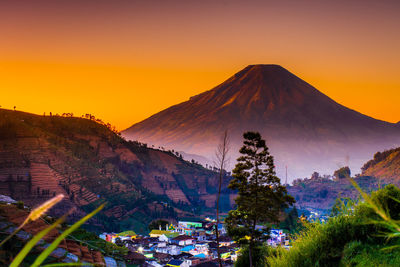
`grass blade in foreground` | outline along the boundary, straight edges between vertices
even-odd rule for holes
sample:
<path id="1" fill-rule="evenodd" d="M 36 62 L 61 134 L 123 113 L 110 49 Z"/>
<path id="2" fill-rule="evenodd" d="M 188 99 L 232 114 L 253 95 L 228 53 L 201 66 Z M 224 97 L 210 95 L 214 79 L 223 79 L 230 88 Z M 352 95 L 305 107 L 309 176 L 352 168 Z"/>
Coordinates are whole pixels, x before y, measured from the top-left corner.
<path id="1" fill-rule="evenodd" d="M 33 221 L 34 221 L 39 218 L 48 210 L 63 199 L 65 195 L 61 194 L 60 194 L 47 201 L 35 209 L 31 211 L 27 218 L 25 220 L 13 233 L 9 235 L 0 243 L 0 247 L 21 230 L 28 222 Z"/>
<path id="2" fill-rule="evenodd" d="M 54 251 L 61 242 L 64 239 L 70 234 L 78 228 L 102 209 L 105 205 L 106 204 L 102 204 L 102 205 L 92 212 L 84 217 L 73 225 L 67 229 L 59 236 L 42 252 L 31 266 L 34 267 L 40 266 L 45 259 L 50 255 L 52 251 Z"/>
<path id="3" fill-rule="evenodd" d="M 50 226 L 46 228 L 34 236 L 24 247 L 18 254 L 11 264 L 10 267 L 18 267 L 26 256 L 36 244 L 36 243 L 46 235 L 52 230 L 54 229 L 65 220 L 66 216 L 63 216 Z"/>

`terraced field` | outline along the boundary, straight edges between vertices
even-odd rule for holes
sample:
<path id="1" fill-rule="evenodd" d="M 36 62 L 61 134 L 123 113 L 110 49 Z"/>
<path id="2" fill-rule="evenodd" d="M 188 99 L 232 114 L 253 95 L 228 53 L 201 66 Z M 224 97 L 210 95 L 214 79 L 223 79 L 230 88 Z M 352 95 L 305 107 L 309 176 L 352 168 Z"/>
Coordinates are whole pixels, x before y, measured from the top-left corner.
<path id="1" fill-rule="evenodd" d="M 126 141 L 103 125 L 87 119 L 55 116 L 41 116 L 20 112 L 0 109 L 0 194 L 8 195 L 33 207 L 57 194 L 63 194 L 67 197 L 58 208 L 54 210 L 55 214 L 60 215 L 75 207 L 73 218 L 92 209 L 105 200 L 108 204 L 106 209 L 98 216 L 98 220 L 90 225 L 100 230 L 118 231 L 119 224 L 135 229 L 134 221 L 140 221 L 145 224 L 156 218 L 174 218 L 194 212 L 214 212 L 217 178 L 214 172 L 199 165 L 186 162 L 175 153 L 148 148 L 144 143 Z M 146 214 L 141 216 L 135 214 Z"/>

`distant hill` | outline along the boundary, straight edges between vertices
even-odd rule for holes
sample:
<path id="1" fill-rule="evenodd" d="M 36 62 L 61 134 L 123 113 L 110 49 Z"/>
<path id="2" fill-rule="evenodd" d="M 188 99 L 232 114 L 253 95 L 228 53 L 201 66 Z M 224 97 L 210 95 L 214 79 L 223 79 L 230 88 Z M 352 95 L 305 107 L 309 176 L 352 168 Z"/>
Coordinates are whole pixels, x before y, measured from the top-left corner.
<path id="1" fill-rule="evenodd" d="M 395 182 L 400 182 L 400 147 L 394 149 L 383 151 L 385 152 L 377 152 L 372 160 L 368 161 L 362 168 L 362 175 L 372 176 L 377 178 Z"/>
<path id="2" fill-rule="evenodd" d="M 326 177 L 311 177 L 313 178 L 297 179 L 292 183 L 294 184 L 287 187 L 289 193 L 296 198 L 296 206 L 301 209 L 310 210 L 319 210 L 325 212 L 329 212 L 337 197 L 348 197 L 354 199 L 358 198 L 359 193 L 352 185 L 349 180 L 345 178 L 341 179 L 334 179 Z M 367 192 L 383 187 L 388 184 L 394 184 L 400 187 L 400 147 L 393 149 L 375 153 L 374 157 L 363 165 L 361 174 L 354 178 L 363 190 Z"/>
<path id="3" fill-rule="evenodd" d="M 295 204 L 300 210 L 316 211 L 324 213 L 329 214 L 337 198 L 350 198 L 355 200 L 359 197 L 359 193 L 350 182 L 348 179 L 344 179 L 334 180 L 320 177 L 318 178 L 310 178 L 298 180 L 292 185 L 287 187 L 289 194 L 293 196 L 296 200 Z M 354 178 L 357 183 L 366 192 L 374 191 L 388 183 L 372 177 L 364 176 Z"/>
<path id="4" fill-rule="evenodd" d="M 190 163 L 180 158 L 179 154 L 150 148 L 137 142 L 127 142 L 105 126 L 88 119 L 71 117 L 49 116 L 40 116 L 22 112 L 0 109 L 0 194 L 8 195 L 15 199 L 23 201 L 32 207 L 61 192 L 69 197 L 52 212 L 58 216 L 74 206 L 76 209 L 75 216 L 79 216 L 106 200 L 108 204 L 102 213 L 97 216 L 97 223 L 92 226 L 98 230 L 117 231 L 124 229 L 133 229 L 138 232 L 145 232 L 147 223 L 156 218 L 174 219 L 180 216 L 190 216 L 194 214 L 204 213 L 215 206 L 217 179 L 215 173 L 197 164 Z M 228 181 L 225 182 L 222 200 L 226 210 L 231 206 L 232 196 L 226 188 Z"/>
<path id="5" fill-rule="evenodd" d="M 232 167 L 242 141 L 242 133 L 249 130 L 258 131 L 262 134 L 276 159 L 278 174 L 284 178 L 285 166 L 288 166 L 289 181 L 295 178 L 309 176 L 312 172 L 331 173 L 340 166 L 348 165 L 356 172 L 377 150 L 388 149 L 400 145 L 400 125 L 377 120 L 364 115 L 339 104 L 279 65 L 250 65 L 237 73 L 213 89 L 192 97 L 188 101 L 175 105 L 152 116 L 126 129 L 122 134 L 128 139 L 166 147 L 192 154 L 196 154 L 209 158 L 213 156 L 215 149 L 224 130 L 229 129 L 232 147 Z"/>

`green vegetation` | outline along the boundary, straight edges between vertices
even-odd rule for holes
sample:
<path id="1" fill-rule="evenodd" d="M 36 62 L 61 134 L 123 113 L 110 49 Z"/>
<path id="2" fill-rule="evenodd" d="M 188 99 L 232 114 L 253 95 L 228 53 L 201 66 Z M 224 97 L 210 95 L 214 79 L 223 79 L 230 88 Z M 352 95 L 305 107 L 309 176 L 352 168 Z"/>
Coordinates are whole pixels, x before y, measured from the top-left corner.
<path id="1" fill-rule="evenodd" d="M 43 219 L 44 213 L 60 201 L 64 197 L 61 195 L 53 198 L 47 201 L 35 209 L 31 211 L 22 224 L 12 233 L 4 237 L 2 232 L 2 241 L 0 244 L 0 248 L 6 249 L 0 251 L 7 254 L 9 259 L 1 258 L 2 263 L 6 263 L 7 259 L 10 267 L 26 266 L 28 265 L 33 267 L 44 266 L 52 266 L 55 264 L 47 264 L 49 260 L 54 261 L 50 255 L 58 246 L 61 242 L 97 213 L 104 207 L 104 204 L 102 205 L 79 220 L 72 225 L 64 229 L 51 243 L 47 244 L 42 239 L 52 231 L 54 231 L 62 225 L 66 218 L 66 215 L 58 219 L 53 223 L 38 233 L 30 239 L 25 237 L 21 239 L 28 240 L 19 251 L 15 251 L 21 244 L 17 237 L 22 228 L 26 225 L 37 220 Z M 35 253 L 31 253 L 39 243 L 43 250 L 36 258 Z M 57 264 L 57 266 L 70 266 L 71 264 Z M 20 245 L 16 247 L 13 246 L 16 242 Z M 79 262 L 74 264 L 76 266 L 81 265 Z M 27 236 L 27 234 L 23 232 L 22 236 Z"/>
<path id="2" fill-rule="evenodd" d="M 364 175 L 373 176 L 382 180 L 391 182 L 399 185 L 400 179 L 400 148 L 396 148 L 382 152 L 377 152 L 372 160 L 368 161 L 362 168 L 362 174 Z"/>
<path id="3" fill-rule="evenodd" d="M 149 224 L 148 228 L 150 231 L 156 229 L 154 230 L 158 230 L 161 226 L 161 230 L 165 230 L 167 228 L 165 227 L 169 225 L 169 222 L 165 220 L 160 219 L 153 221 Z"/>
<path id="4" fill-rule="evenodd" d="M 400 152 L 400 147 L 394 149 L 386 150 L 383 152 L 379 152 L 375 153 L 373 159 L 364 164 L 364 165 L 361 169 L 363 170 L 361 171 L 365 171 L 369 168 L 374 166 L 383 160 L 385 160 L 387 157 L 396 152 Z"/>
<path id="5" fill-rule="evenodd" d="M 40 116 L 22 112 L 0 109 L 0 139 L 4 141 L 3 152 L 16 151 L 8 154 L 16 159 L 0 162 L 3 167 L 19 169 L 24 168 L 29 175 L 23 182 L 19 177 L 11 177 L 6 182 L 6 194 L 31 206 L 33 196 L 47 197 L 56 193 L 40 186 L 32 187 L 31 165 L 35 164 L 46 165 L 48 170 L 59 174 L 59 185 L 79 212 L 92 210 L 105 200 L 108 206 L 96 216 L 93 224 L 83 226 L 98 233 L 105 231 L 119 232 L 129 228 L 140 234 L 148 234 L 147 225 L 156 218 L 177 218 L 181 213 L 197 215 L 213 211 L 213 207 L 206 207 L 205 202 L 202 198 L 207 192 L 216 194 L 217 177 L 216 173 L 197 164 L 193 164 L 182 159 L 177 153 L 155 149 L 136 141 L 126 141 L 108 125 L 88 114 L 80 118 L 74 117 L 69 113 L 62 116 Z M 180 188 L 190 203 L 172 201 L 163 191 L 170 190 L 179 190 Z M 228 194 L 223 196 L 221 205 L 226 209 L 231 207 Z M 23 147 L 20 138 L 33 144 Z M 58 214 L 63 214 L 67 210 L 58 210 Z M 169 176 L 173 177 L 175 181 L 170 181 Z M 148 189 L 155 189 L 156 194 Z M 227 183 L 222 188 L 226 189 Z"/>
<path id="6" fill-rule="evenodd" d="M 268 258 L 269 266 L 400 266 L 400 252 L 398 246 L 399 242 L 398 237 L 400 233 L 400 228 L 398 222 L 400 218 L 400 189 L 393 185 L 389 185 L 382 189 L 374 192 L 369 196 L 361 191 L 365 202 L 342 204 L 342 209 L 336 211 L 337 216 L 331 218 L 324 224 L 318 222 L 312 223 L 304 223 L 306 229 L 298 235 L 291 249 L 287 251 L 283 249 L 277 249 L 276 255 Z"/>
<path id="7" fill-rule="evenodd" d="M 332 179 L 328 177 L 320 177 L 312 179 L 314 178 L 297 179 L 294 181 L 292 186 L 288 186 L 287 189 L 290 195 L 295 196 L 296 202 L 296 206 L 299 208 L 303 208 L 307 207 L 316 210 L 318 213 L 328 215 L 331 213 L 331 209 L 337 199 L 340 198 L 357 199 L 360 195 L 359 191 L 355 189 L 348 179 Z M 388 182 L 377 179 L 373 177 L 365 176 L 359 176 L 354 179 L 364 192 L 371 192 L 385 186 Z M 302 210 L 300 213 L 305 211 Z"/>
<path id="8" fill-rule="evenodd" d="M 350 168 L 348 166 L 344 166 L 346 167 L 343 167 L 335 171 L 333 175 L 336 179 L 343 179 L 349 177 L 350 177 L 351 173 Z"/>
<path id="9" fill-rule="evenodd" d="M 288 233 L 293 234 L 297 233 L 303 228 L 301 223 L 299 221 L 299 215 L 296 206 L 294 206 L 287 214 L 284 220 L 279 224 L 279 228 L 282 229 L 286 230 Z"/>
<path id="10" fill-rule="evenodd" d="M 287 194 L 286 188 L 280 184 L 280 179 L 275 175 L 273 158 L 269 153 L 267 146 L 259 133 L 253 132 L 247 132 L 243 134 L 244 140 L 244 144 L 239 152 L 243 155 L 238 158 L 238 162 L 233 171 L 233 179 L 228 187 L 234 190 L 238 190 L 238 195 L 235 201 L 237 205 L 236 210 L 230 211 L 228 216 L 225 221 L 229 235 L 242 246 L 247 246 L 248 250 L 249 266 L 252 267 L 256 262 L 253 265 L 254 248 L 259 246 L 268 239 L 269 228 L 257 229 L 257 224 L 264 223 L 279 222 L 278 216 L 281 210 L 294 202 L 293 198 Z"/>
<path id="11" fill-rule="evenodd" d="M 267 263 L 267 259 L 274 251 L 275 250 L 271 248 L 266 246 L 258 245 L 252 248 L 252 262 L 253 266 L 265 266 L 269 263 Z M 245 245 L 247 246 L 243 246 L 240 250 L 240 255 L 235 263 L 235 267 L 246 267 L 250 266 L 249 255 L 249 246 Z"/>
<path id="12" fill-rule="evenodd" d="M 88 248 L 99 251 L 105 256 L 111 257 L 115 259 L 122 260 L 124 255 L 127 255 L 128 249 L 124 247 L 120 247 L 110 242 L 108 242 L 100 238 L 95 234 L 84 229 L 81 228 L 76 230 L 71 234 L 67 237 L 82 244 L 88 246 Z"/>

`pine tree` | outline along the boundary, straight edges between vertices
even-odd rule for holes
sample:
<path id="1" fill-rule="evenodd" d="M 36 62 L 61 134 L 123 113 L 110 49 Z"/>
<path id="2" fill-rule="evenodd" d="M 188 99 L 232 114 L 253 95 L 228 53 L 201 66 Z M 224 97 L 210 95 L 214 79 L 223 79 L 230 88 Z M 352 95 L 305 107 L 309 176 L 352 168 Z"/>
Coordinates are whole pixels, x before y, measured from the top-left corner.
<path id="1" fill-rule="evenodd" d="M 269 227 L 259 229 L 255 226 L 259 224 L 278 222 L 280 211 L 289 205 L 294 203 L 294 198 L 287 194 L 286 187 L 280 184 L 280 179 L 276 176 L 273 158 L 269 153 L 268 148 L 258 132 L 247 132 L 243 134 L 244 140 L 244 145 L 239 151 L 242 155 L 236 160 L 238 161 L 233 171 L 233 178 L 230 183 L 229 188 L 238 191 L 238 195 L 235 201 L 237 206 L 236 210 L 230 211 L 228 216 L 225 221 L 227 226 L 228 234 L 242 246 L 248 246 L 250 267 L 253 267 L 253 260 L 252 253 L 255 247 L 260 245 L 268 239 L 269 235 Z"/>

